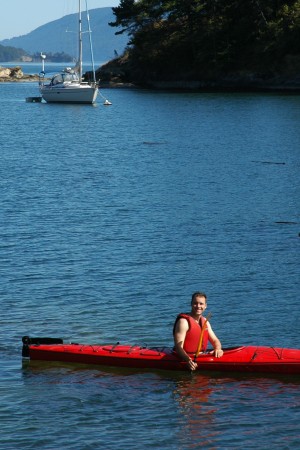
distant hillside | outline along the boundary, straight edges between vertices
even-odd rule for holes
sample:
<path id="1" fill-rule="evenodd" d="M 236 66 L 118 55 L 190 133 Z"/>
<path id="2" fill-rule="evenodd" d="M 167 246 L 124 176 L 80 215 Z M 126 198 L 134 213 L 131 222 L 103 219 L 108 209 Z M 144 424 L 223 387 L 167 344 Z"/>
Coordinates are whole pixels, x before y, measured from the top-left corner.
<path id="1" fill-rule="evenodd" d="M 72 14 L 39 27 L 26 35 L 0 41 L 1 45 L 20 48 L 31 54 L 43 52 L 59 53 L 63 52 L 73 56 L 76 58 L 78 50 L 78 41 L 76 33 L 78 29 L 78 14 Z M 129 38 L 125 35 L 115 35 L 116 29 L 109 26 L 108 23 L 114 21 L 114 16 L 110 7 L 105 8 L 100 8 L 89 10 L 92 33 L 94 56 L 95 61 L 107 61 L 115 57 L 115 51 L 120 55 L 125 48 Z M 88 33 L 83 35 L 83 52 L 89 59 L 89 40 Z M 85 14 L 83 14 L 82 21 L 83 32 L 87 30 L 87 26 Z"/>
<path id="2" fill-rule="evenodd" d="M 13 61 L 18 61 L 22 59 L 22 58 L 26 58 L 26 52 L 22 49 L 9 46 L 2 46 L 0 43 L 0 62 Z"/>

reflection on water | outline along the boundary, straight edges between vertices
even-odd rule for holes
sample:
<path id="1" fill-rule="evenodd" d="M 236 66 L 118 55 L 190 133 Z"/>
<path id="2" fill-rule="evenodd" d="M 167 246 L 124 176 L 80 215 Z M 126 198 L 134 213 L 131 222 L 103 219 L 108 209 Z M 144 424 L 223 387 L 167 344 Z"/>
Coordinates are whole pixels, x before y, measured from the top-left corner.
<path id="1" fill-rule="evenodd" d="M 178 405 L 178 411 L 182 419 L 182 427 L 181 434 L 183 433 L 187 440 L 186 442 L 187 448 L 199 448 L 200 442 L 202 446 L 212 446 L 218 433 L 213 424 L 215 420 L 216 405 L 213 404 L 211 397 L 213 390 L 210 378 L 196 374 L 191 375 L 177 382 L 173 393 Z"/>

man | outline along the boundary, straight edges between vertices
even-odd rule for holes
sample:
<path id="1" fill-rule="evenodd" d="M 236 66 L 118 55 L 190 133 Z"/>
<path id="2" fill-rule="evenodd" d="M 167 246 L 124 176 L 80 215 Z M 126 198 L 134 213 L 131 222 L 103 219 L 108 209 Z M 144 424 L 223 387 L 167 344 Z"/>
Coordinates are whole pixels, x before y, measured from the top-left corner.
<path id="1" fill-rule="evenodd" d="M 223 355 L 221 343 L 213 331 L 210 324 L 202 315 L 207 307 L 207 295 L 201 292 L 196 292 L 192 295 L 191 306 L 191 312 L 188 314 L 179 314 L 176 320 L 173 333 L 174 337 L 175 349 L 180 358 L 187 363 L 190 370 L 196 370 L 198 364 L 193 360 L 199 346 L 202 333 L 202 343 L 200 351 L 205 351 L 207 346 L 208 340 L 214 348 L 213 355 L 219 358 Z"/>

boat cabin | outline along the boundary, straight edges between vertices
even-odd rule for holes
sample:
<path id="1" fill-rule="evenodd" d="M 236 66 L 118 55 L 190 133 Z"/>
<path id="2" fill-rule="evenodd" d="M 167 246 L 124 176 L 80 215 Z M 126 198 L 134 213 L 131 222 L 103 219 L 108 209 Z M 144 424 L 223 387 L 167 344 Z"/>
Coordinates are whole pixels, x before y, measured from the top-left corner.
<path id="1" fill-rule="evenodd" d="M 79 83 L 79 77 L 77 73 L 73 71 L 67 71 L 56 75 L 51 79 L 50 84 L 52 86 L 59 85 L 57 84 L 72 83 Z"/>

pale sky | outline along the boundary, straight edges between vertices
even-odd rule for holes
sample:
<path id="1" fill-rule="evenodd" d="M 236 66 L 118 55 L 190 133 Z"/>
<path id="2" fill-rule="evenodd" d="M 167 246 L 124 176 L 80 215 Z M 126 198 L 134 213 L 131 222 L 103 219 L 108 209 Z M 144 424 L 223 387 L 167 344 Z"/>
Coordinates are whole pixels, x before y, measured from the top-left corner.
<path id="1" fill-rule="evenodd" d="M 78 11 L 78 0 L 0 0 L 0 40 L 16 37 L 29 33 L 40 26 L 69 14 L 74 13 Z M 88 0 L 88 6 L 89 10 L 97 8 L 118 6 L 121 0 Z M 83 9 L 85 9 L 85 0 L 82 0 Z"/>

